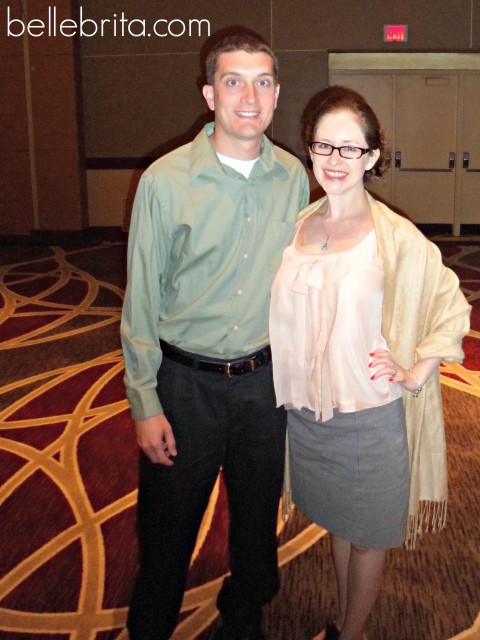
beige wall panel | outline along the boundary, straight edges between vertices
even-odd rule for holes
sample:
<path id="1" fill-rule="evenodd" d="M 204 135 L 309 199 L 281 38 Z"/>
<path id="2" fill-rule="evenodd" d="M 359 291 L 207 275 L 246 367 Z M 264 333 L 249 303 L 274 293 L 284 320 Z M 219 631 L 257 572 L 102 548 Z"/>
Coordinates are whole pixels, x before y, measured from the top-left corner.
<path id="1" fill-rule="evenodd" d="M 87 175 L 87 181 L 89 212 L 89 226 L 115 226 L 122 227 L 125 231 L 128 230 L 134 196 L 142 171 L 138 170 L 88 170 Z"/>
<path id="2" fill-rule="evenodd" d="M 75 230 L 82 229 L 81 188 L 77 152 L 68 150 L 37 150 L 35 155 L 36 165 L 39 212 L 39 229 L 44 230 Z"/>
<path id="3" fill-rule="evenodd" d="M 468 48 L 470 44 L 470 28 L 471 0 L 406 0 L 399 2 L 392 0 L 371 0 L 360 2 L 349 0 L 337 0 L 334 4 L 315 0 L 303 0 L 296 2 L 289 0 L 273 0 L 273 44 L 279 49 L 341 49 L 350 50 L 363 49 L 410 50 L 461 48 Z M 399 24 L 409 24 L 409 42 L 404 44 L 383 43 L 383 24 Z"/>
<path id="4" fill-rule="evenodd" d="M 189 55 L 88 58 L 84 60 L 84 99 L 86 150 L 86 157 L 155 157 L 191 138 L 210 117 L 207 107 L 197 83 L 200 71 L 197 54 Z"/>
<path id="5" fill-rule="evenodd" d="M 137 0 L 133 2 L 126 0 L 82 0 L 84 16 L 94 20 L 100 26 L 101 20 L 111 19 L 110 23 L 104 22 L 104 37 L 82 38 L 82 49 L 84 55 L 156 53 L 198 53 L 208 36 L 223 28 L 233 25 L 242 25 L 255 30 L 270 41 L 270 0 L 245 0 L 241 2 L 224 1 L 200 2 L 196 0 L 163 0 L 159 3 L 148 0 Z M 171 24 L 171 30 L 177 37 L 170 35 L 163 37 L 155 36 L 152 26 L 156 20 L 164 20 Z M 207 20 L 210 24 L 210 34 L 205 23 L 201 25 L 200 37 L 198 33 L 198 26 L 193 25 L 192 36 L 189 35 L 189 20 Z M 144 21 L 150 35 L 128 36 L 129 29 L 135 34 L 142 34 L 143 26 L 140 21 Z M 121 37 L 121 28 L 122 10 L 128 23 L 123 23 L 126 37 Z M 168 33 L 165 22 L 160 22 L 157 29 L 159 33 Z M 186 31 L 182 36 L 182 21 L 186 26 Z M 117 27 L 117 36 L 113 36 L 115 23 Z M 116 24 L 113 18 L 116 14 Z M 179 22 L 172 23 L 173 19 Z"/>
<path id="6" fill-rule="evenodd" d="M 279 105 L 276 111 L 273 124 L 273 136 L 275 140 L 285 146 L 291 151 L 304 158 L 305 154 L 301 137 L 301 119 L 307 104 L 314 94 L 327 84 L 328 72 L 328 60 L 326 52 L 320 51 L 316 52 L 283 52 L 279 53 L 280 73 L 280 92 Z"/>
<path id="7" fill-rule="evenodd" d="M 50 55 L 46 56 L 30 55 L 31 67 L 32 107 L 35 144 L 35 149 L 63 149 L 76 150 L 78 146 L 78 136 L 76 116 L 76 102 L 74 80 L 74 69 L 72 56 L 63 55 Z"/>
<path id="8" fill-rule="evenodd" d="M 24 70 L 23 57 L 15 56 L 5 56 L 0 58 L 0 89 L 1 93 L 0 106 L 0 150 L 16 150 L 28 148 L 28 135 L 26 105 Z"/>

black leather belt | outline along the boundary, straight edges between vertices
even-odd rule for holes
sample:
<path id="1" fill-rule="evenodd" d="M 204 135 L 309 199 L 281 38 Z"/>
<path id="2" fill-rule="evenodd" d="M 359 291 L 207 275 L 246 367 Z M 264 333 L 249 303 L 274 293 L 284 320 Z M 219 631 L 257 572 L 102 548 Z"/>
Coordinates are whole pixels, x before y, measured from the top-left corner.
<path id="1" fill-rule="evenodd" d="M 237 359 L 230 361 L 212 361 L 202 360 L 200 356 L 188 355 L 169 344 L 161 340 L 160 344 L 164 357 L 183 365 L 197 370 L 213 372 L 219 373 L 229 377 L 241 375 L 248 373 L 268 364 L 271 360 L 271 350 L 269 345 L 243 358 Z"/>

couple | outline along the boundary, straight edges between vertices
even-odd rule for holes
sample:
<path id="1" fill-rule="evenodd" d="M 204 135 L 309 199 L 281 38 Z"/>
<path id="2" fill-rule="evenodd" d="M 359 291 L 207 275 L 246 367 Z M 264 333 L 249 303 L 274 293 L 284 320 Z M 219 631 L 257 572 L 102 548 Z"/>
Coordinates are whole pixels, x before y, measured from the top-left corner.
<path id="1" fill-rule="evenodd" d="M 142 176 L 136 195 L 129 240 L 128 279 L 121 328 L 126 370 L 125 381 L 140 450 L 138 511 L 139 569 L 127 621 L 131 640 L 168 640 L 175 629 L 194 543 L 213 485 L 222 466 L 229 500 L 231 575 L 225 579 L 216 602 L 223 620 L 214 637 L 218 640 L 261 640 L 262 607 L 279 591 L 275 527 L 283 479 L 287 412 L 293 500 L 310 519 L 331 531 L 339 601 L 338 618 L 315 638 L 362 640 L 365 624 L 379 590 L 386 549 L 412 540 L 423 523 L 419 515 L 422 501 L 435 501 L 441 526 L 446 506 L 445 458 L 438 369 L 441 359 L 462 361 L 461 339 L 468 331 L 469 308 L 451 271 L 443 267 L 438 250 L 409 223 L 369 196 L 364 187 L 365 178 L 385 171 L 385 141 L 376 117 L 360 95 L 337 86 L 322 91 L 309 114 L 305 133 L 314 172 L 327 197 L 305 208 L 309 195 L 307 176 L 300 162 L 265 138 L 279 95 L 277 59 L 269 46 L 247 30 L 221 39 L 206 58 L 207 83 L 202 92 L 215 119 L 190 143 L 157 160 Z M 424 464 L 435 473 L 425 484 Z"/>

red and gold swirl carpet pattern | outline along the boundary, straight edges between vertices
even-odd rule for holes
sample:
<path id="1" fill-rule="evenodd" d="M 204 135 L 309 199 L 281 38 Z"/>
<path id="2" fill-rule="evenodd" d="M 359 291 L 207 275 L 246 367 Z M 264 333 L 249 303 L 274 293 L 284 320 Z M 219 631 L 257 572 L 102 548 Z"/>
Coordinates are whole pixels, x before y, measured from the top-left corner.
<path id="1" fill-rule="evenodd" d="M 125 274 L 125 245 L 112 243 L 78 247 L 0 246 L 0 637 L 4 640 L 105 640 L 127 638 L 124 624 L 136 563 L 135 518 L 137 449 L 122 382 L 123 366 L 118 333 Z M 415 552 L 395 550 L 390 557 L 386 580 L 369 628 L 369 640 L 437 640 L 479 638 L 480 628 L 479 534 L 480 372 L 480 246 L 445 243 L 440 245 L 446 261 L 460 276 L 463 289 L 473 306 L 472 332 L 465 342 L 466 363 L 442 366 L 452 469 L 450 479 L 452 494 L 448 530 Z M 279 553 L 282 575 L 282 591 L 265 613 L 265 631 L 269 640 L 300 640 L 311 638 L 334 607 L 335 590 L 326 532 L 310 524 L 296 511 L 285 525 L 279 517 Z M 220 475 L 204 519 L 192 562 L 176 640 L 210 640 L 216 627 L 215 595 L 228 568 L 226 542 L 228 519 L 225 493 Z"/>

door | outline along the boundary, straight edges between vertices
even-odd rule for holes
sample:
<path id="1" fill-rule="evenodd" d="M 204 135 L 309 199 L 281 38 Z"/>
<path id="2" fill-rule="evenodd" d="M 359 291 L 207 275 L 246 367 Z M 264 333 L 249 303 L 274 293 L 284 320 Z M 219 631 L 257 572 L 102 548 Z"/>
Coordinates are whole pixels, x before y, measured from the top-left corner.
<path id="1" fill-rule="evenodd" d="M 455 207 L 455 175 L 456 161 L 457 83 L 457 74 L 446 73 L 432 75 L 430 71 L 394 75 L 395 91 L 395 149 L 393 171 L 394 176 L 393 203 L 418 223 L 448 224 L 453 226 Z"/>
<path id="2" fill-rule="evenodd" d="M 420 70 L 338 71 L 330 73 L 330 84 L 341 84 L 351 87 L 363 95 L 371 105 L 385 130 L 390 147 L 391 169 L 381 183 L 370 182 L 367 188 L 407 215 L 416 223 L 447 225 L 455 235 L 461 234 L 461 225 L 479 225 L 478 205 L 480 196 L 480 142 L 478 108 L 480 97 L 480 72 L 461 70 Z"/>
<path id="3" fill-rule="evenodd" d="M 480 119 L 478 113 L 478 106 L 480 102 L 480 73 L 464 73 L 461 89 L 460 110 L 462 115 L 458 122 L 458 136 L 459 140 L 458 153 L 458 159 L 462 168 L 457 173 L 457 193 L 456 208 L 459 213 L 457 226 L 464 228 L 466 233 L 473 232 L 472 225 L 478 226 L 480 222 Z"/>

